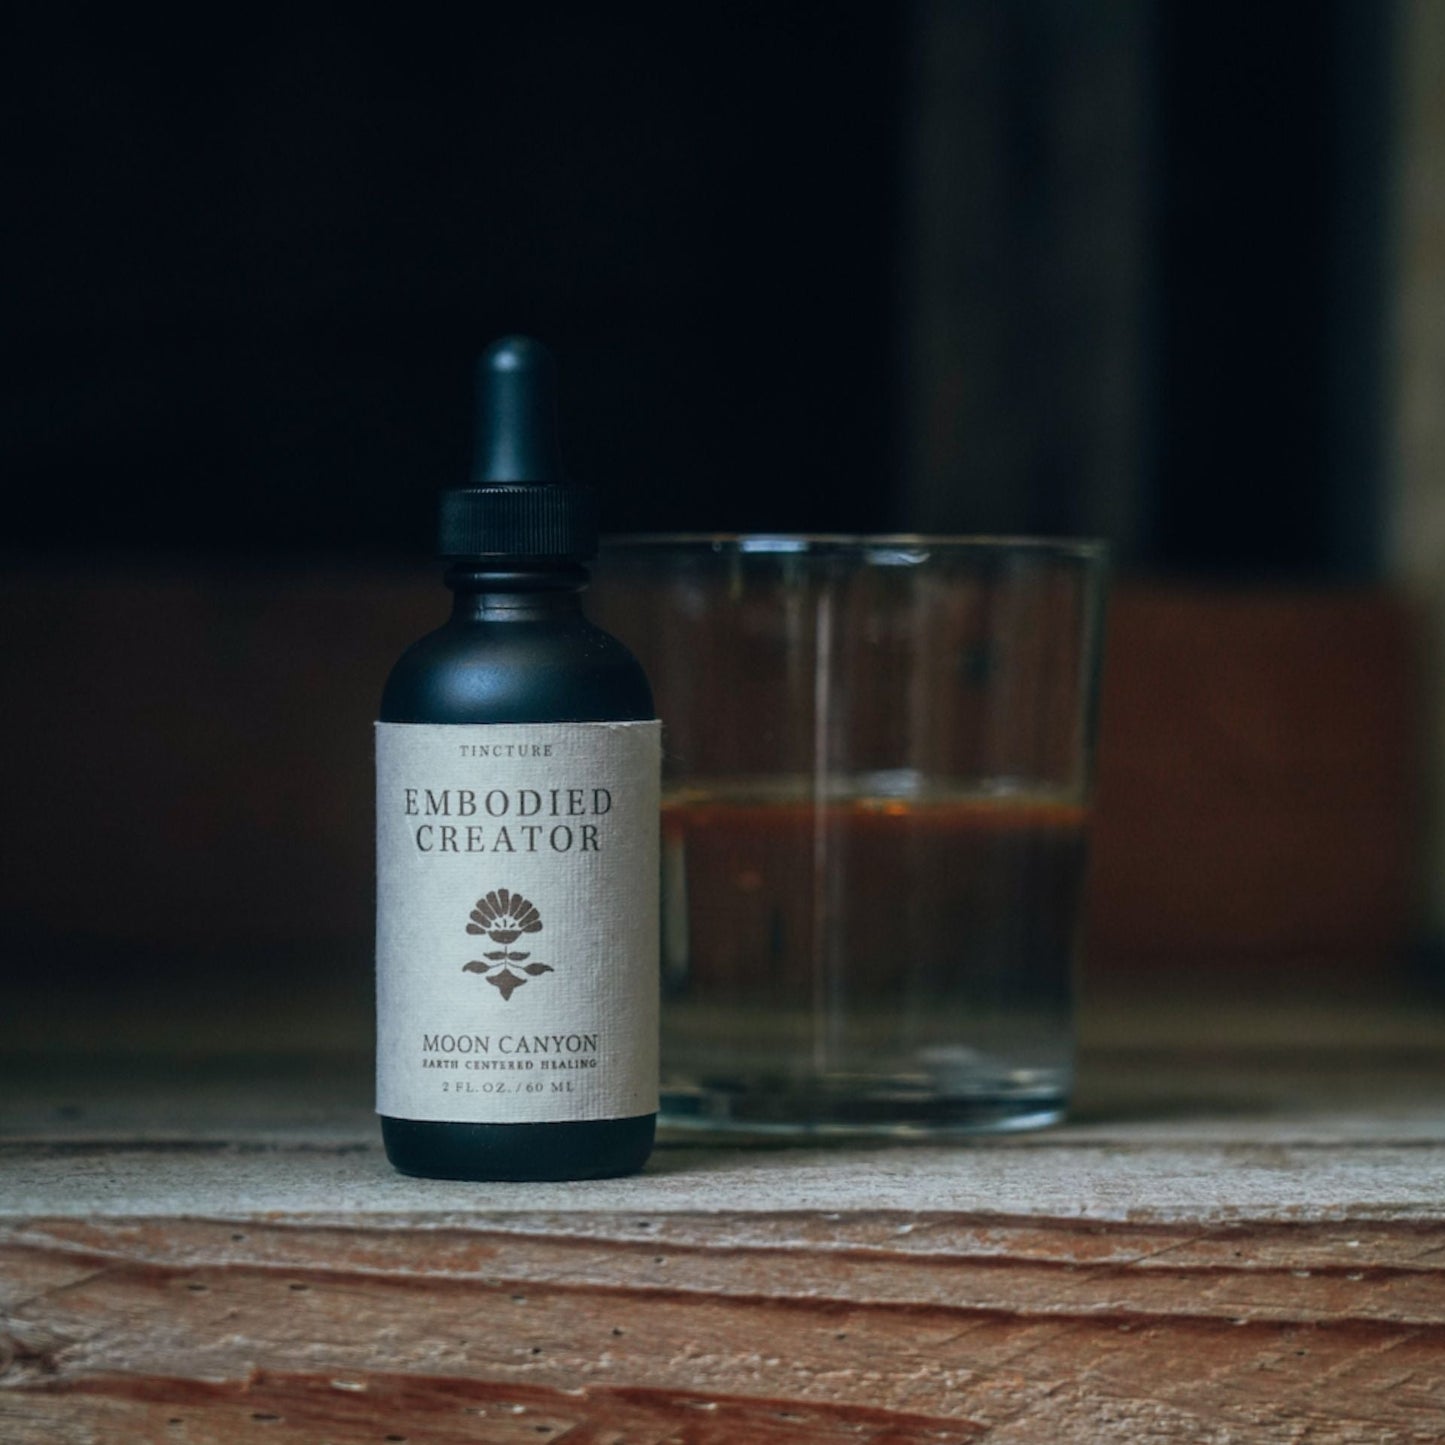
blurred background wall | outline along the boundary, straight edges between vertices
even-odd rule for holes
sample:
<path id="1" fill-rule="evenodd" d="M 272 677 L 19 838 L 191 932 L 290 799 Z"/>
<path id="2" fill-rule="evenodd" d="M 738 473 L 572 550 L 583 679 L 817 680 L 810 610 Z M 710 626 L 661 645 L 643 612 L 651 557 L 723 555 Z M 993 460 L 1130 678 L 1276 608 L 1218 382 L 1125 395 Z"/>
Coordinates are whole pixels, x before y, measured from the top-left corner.
<path id="1" fill-rule="evenodd" d="M 1430 0 L 1198 6 L 1174 0 L 920 0 L 897 4 L 471 6 L 442 17 L 364 6 L 259 4 L 227 17 L 194 8 L 29 7 L 7 20 L 0 102 L 10 140 L 0 417 L 6 497 L 0 781 L 18 845 L 0 876 L 0 956 L 15 977 L 47 977 L 49 1029 L 102 1012 L 142 1031 L 146 1000 L 172 996 L 282 1004 L 320 979 L 355 1031 L 368 1003 L 369 722 L 388 661 L 445 608 L 428 563 L 436 489 L 460 475 L 469 439 L 468 366 L 482 344 L 511 329 L 543 336 L 560 356 L 571 470 L 600 487 L 614 530 L 941 530 L 1105 535 L 1121 564 L 1105 698 L 1094 953 L 1099 976 L 1137 982 L 1169 964 L 1393 986 L 1434 976 L 1419 946 L 1445 914 L 1439 795 L 1445 692 L 1432 638 L 1445 613 L 1445 187 L 1445 8 Z"/>
<path id="2" fill-rule="evenodd" d="M 467 444 L 467 364 L 483 341 L 512 328 L 545 335 L 565 361 L 571 464 L 605 489 L 616 528 L 913 528 L 1110 534 L 1126 562 L 1154 571 L 1331 578 L 1377 571 L 1388 501 L 1385 394 L 1402 48 L 1397 4 L 1192 5 L 1161 0 L 927 0 L 898 4 L 461 6 L 448 20 L 402 19 L 395 7 L 253 5 L 232 25 L 189 7 L 29 6 L 10 22 L 1 103 L 12 144 L 2 436 L 11 485 L 26 505 L 8 519 L 13 547 L 268 556 L 301 551 L 419 557 L 428 549 L 434 489 L 458 473 Z"/>

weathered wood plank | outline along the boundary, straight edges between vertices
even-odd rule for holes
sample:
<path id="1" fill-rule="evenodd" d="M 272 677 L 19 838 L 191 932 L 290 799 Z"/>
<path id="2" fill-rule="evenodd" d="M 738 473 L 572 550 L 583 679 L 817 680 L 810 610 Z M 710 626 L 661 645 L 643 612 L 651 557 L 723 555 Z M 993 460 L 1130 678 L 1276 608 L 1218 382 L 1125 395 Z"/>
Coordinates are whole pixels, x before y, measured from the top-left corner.
<path id="1" fill-rule="evenodd" d="M 1194 1231 L 1054 1222 L 876 1217 L 849 1220 L 840 1242 L 826 1217 L 735 1219 L 593 1218 L 580 1236 L 495 1228 L 314 1229 L 301 1224 L 142 1220 L 36 1221 L 7 1231 L 4 1273 L 37 1289 L 8 1309 L 11 1352 L 0 1409 L 7 1440 L 99 1439 L 120 1420 L 136 1430 L 179 1418 L 178 1439 L 232 1439 L 264 1422 L 344 1440 L 469 1438 L 457 1424 L 463 1410 L 521 1403 L 539 1435 L 560 1439 L 768 1439 L 820 1440 L 1309 1439 L 1432 1440 L 1445 1416 L 1445 1229 L 1395 1224 L 1305 1231 L 1314 1266 L 1297 1267 L 1291 1229 L 1236 1226 Z M 55 1283 L 56 1258 L 86 1271 Z"/>
<path id="2" fill-rule="evenodd" d="M 113 1268 L 143 1268 L 180 1278 L 218 1270 L 307 1277 L 407 1278 L 646 1295 L 689 1293 L 748 1299 L 821 1301 L 823 1279 L 837 1302 L 1073 1316 L 1327 1323 L 1387 1322 L 1445 1327 L 1445 1232 L 1434 1226 L 1351 1224 L 1349 1238 L 1337 1226 L 1087 1227 L 1075 1221 L 974 1219 L 964 1216 L 865 1215 L 841 1223 L 808 1214 L 740 1219 L 727 1215 L 643 1219 L 595 1216 L 580 1231 L 573 1220 L 484 1222 L 470 1227 L 269 1225 L 187 1220 L 43 1221 L 0 1230 L 0 1263 L 13 1280 L 78 1264 L 71 1278 L 38 1280 L 26 1296 L 67 1294 Z"/>
<path id="3" fill-rule="evenodd" d="M 586 1386 L 566 1389 L 384 1374 L 334 1380 L 294 1373 L 259 1371 L 242 1383 L 119 1377 L 24 1399 L 10 1415 L 0 1397 L 0 1421 L 50 1445 L 105 1445 L 124 1440 L 164 1441 L 184 1445 L 264 1440 L 270 1445 L 370 1445 L 374 1442 L 484 1442 L 488 1445 L 532 1445 L 556 1441 L 572 1445 L 779 1445 L 783 1442 L 847 1445 L 958 1445 L 984 1438 L 987 1428 L 965 1420 L 944 1421 L 883 1410 L 710 1396 L 689 1392 Z"/>
<path id="4" fill-rule="evenodd" d="M 868 1442 L 872 1445 L 1120 1441 L 1403 1442 L 1445 1438 L 1445 1087 L 1433 1049 L 1439 1024 L 1417 1016 L 1403 1032 L 1344 1047 L 1317 1033 L 1289 1048 L 1114 1054 L 1096 1073 L 1085 1122 L 1037 1135 L 942 1146 L 664 1147 L 641 1177 L 581 1185 L 473 1185 L 407 1180 L 389 1171 L 352 1076 L 307 1085 L 268 1064 L 177 1093 L 164 1068 L 121 1087 L 79 1067 L 0 1092 L 10 1138 L 0 1144 L 0 1441 L 22 1445 L 128 1441 L 443 1442 Z"/>
<path id="5" fill-rule="evenodd" d="M 1095 1142 L 1082 1142 L 1070 1131 L 985 1145 L 790 1150 L 664 1149 L 642 1176 L 586 1184 L 472 1184 L 406 1180 L 391 1171 L 374 1140 L 177 1144 L 0 1145 L 0 1216 L 303 1216 L 315 1222 L 379 1215 L 474 1218 L 479 1212 L 529 1209 L 545 1213 L 682 1212 L 751 1215 L 779 1212 L 885 1210 L 1054 1217 L 1101 1221 L 1225 1223 L 1235 1220 L 1438 1219 L 1445 1148 L 1408 1131 L 1372 1142 L 1333 1142 L 1319 1125 L 1321 1136 L 1264 1138 L 1236 1143 L 1206 1133 L 1192 1143 L 1176 1129 L 1157 1143 L 1130 1142 L 1126 1131 L 1108 1131 Z"/>

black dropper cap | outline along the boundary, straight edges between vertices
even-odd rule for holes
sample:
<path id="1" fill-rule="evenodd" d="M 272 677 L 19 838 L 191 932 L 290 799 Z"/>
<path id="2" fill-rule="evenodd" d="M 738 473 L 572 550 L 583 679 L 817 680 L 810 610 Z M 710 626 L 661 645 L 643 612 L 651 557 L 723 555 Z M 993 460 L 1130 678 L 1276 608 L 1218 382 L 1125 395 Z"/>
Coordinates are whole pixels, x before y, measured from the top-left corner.
<path id="1" fill-rule="evenodd" d="M 517 557 L 585 560 L 597 554 L 597 527 L 592 490 L 567 484 L 563 473 L 557 427 L 557 368 L 551 353 L 536 340 L 511 335 L 491 344 L 477 363 L 475 459 L 469 484 L 442 492 L 438 548 L 444 557 Z"/>

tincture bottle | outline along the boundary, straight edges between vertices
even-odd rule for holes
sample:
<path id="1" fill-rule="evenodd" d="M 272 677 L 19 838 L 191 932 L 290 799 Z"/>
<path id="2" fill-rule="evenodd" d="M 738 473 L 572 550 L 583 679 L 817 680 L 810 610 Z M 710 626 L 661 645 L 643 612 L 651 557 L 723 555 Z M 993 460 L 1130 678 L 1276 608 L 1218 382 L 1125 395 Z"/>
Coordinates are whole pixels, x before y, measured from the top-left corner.
<path id="1" fill-rule="evenodd" d="M 580 599 L 598 543 L 593 494 L 564 480 L 557 435 L 555 363 L 539 342 L 510 336 L 491 345 L 478 363 L 476 453 L 471 481 L 442 494 L 439 542 L 454 603 L 450 621 L 406 650 L 386 681 L 377 728 L 377 1105 L 387 1157 L 404 1174 L 451 1179 L 580 1179 L 620 1175 L 640 1169 L 652 1148 L 657 1104 L 659 724 L 643 669 L 620 641 L 586 621 Z"/>

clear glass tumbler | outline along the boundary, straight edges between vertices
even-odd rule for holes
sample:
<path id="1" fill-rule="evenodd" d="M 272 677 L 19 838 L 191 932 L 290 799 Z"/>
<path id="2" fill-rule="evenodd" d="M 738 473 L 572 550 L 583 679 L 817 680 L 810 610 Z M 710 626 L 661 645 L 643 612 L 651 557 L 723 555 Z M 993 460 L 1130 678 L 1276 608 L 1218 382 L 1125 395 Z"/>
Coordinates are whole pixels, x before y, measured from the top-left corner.
<path id="1" fill-rule="evenodd" d="M 638 654 L 652 680 L 663 725 L 663 1123 L 724 1130 L 922 1133 L 1032 1127 L 1059 1119 L 1068 1104 L 1073 1072 L 1073 977 L 1077 965 L 1105 568 L 1104 548 L 1091 542 L 921 537 L 665 536 L 617 540 L 603 548 L 591 603 L 595 616 Z"/>

